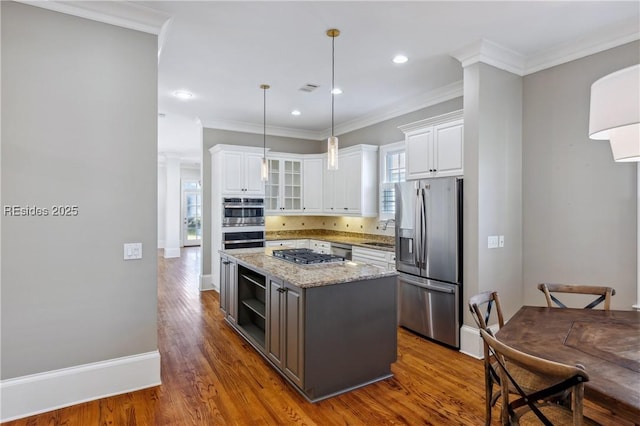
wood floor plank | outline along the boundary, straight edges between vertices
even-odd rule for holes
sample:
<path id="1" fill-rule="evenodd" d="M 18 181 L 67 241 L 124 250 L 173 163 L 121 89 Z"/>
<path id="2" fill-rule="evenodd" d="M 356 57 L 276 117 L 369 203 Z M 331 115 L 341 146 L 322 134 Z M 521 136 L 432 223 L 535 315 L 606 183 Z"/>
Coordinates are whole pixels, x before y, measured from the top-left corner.
<path id="1" fill-rule="evenodd" d="M 398 329 L 398 358 L 392 367 L 393 377 L 314 404 L 309 403 L 224 321 L 219 309 L 218 295 L 215 291 L 202 292 L 198 291 L 200 248 L 185 248 L 178 259 L 158 258 L 158 342 L 161 359 L 162 385 L 155 387 L 73 406 L 2 424 L 8 426 L 71 426 L 260 425 L 353 425 L 484 425 L 484 383 L 482 362 L 429 341 L 403 329 Z M 587 402 L 585 410 L 604 425 L 624 425 L 621 421 Z M 499 424 L 499 402 L 493 413 L 494 425 Z"/>

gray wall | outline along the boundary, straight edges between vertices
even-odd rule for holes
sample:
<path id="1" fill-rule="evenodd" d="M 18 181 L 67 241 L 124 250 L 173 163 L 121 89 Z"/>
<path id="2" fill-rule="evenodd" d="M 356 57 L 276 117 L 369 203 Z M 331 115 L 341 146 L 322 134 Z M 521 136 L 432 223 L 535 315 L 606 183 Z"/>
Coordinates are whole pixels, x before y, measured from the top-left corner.
<path id="1" fill-rule="evenodd" d="M 78 215 L 71 217 L 20 217 L 2 216 L 1 378 L 5 379 L 157 350 L 156 219 L 157 169 L 157 37 L 13 2 L 1 2 L 2 94 L 2 206 L 35 206 L 48 209 L 57 205 L 78 205 Z M 123 262 L 124 242 L 142 242 L 144 259 Z"/>
<path id="2" fill-rule="evenodd" d="M 636 300 L 636 163 L 614 163 L 608 141 L 589 140 L 588 133 L 590 86 L 597 79 L 614 71 L 640 62 L 640 42 L 636 41 L 619 47 L 524 77 L 523 188 L 524 247 L 524 304 L 543 304 L 543 297 L 534 287 L 541 282 L 557 282 L 610 285 L 618 292 L 612 301 L 612 309 L 629 309 Z"/>
<path id="3" fill-rule="evenodd" d="M 465 68 L 465 99 L 464 116 L 465 120 L 464 233 L 464 300 L 479 292 L 494 290 L 499 292 L 505 315 L 510 316 L 522 305 L 522 200 L 521 196 L 522 178 L 522 78 L 513 74 L 482 63 L 478 63 Z M 490 235 L 505 235 L 505 244 L 504 248 L 487 249 L 487 240 Z M 465 324 L 474 325 L 469 312 L 465 309 Z"/>
<path id="4" fill-rule="evenodd" d="M 397 127 L 399 126 L 458 110 L 463 109 L 463 98 L 459 97 L 406 114 L 383 121 L 379 123 L 346 133 L 339 135 L 339 141 L 340 147 L 346 147 L 361 144 L 383 145 L 404 140 L 404 133 Z M 322 152 L 326 152 L 326 142 L 322 147 Z"/>

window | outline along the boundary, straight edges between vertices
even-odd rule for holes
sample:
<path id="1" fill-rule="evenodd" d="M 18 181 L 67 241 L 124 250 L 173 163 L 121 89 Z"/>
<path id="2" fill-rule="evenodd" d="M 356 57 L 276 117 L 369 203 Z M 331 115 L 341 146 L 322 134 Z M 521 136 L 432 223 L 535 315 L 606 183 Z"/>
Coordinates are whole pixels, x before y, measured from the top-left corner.
<path id="1" fill-rule="evenodd" d="M 380 220 L 394 219 L 395 215 L 395 195 L 394 184 L 397 182 L 404 182 L 406 165 L 405 156 L 405 144 L 403 140 L 400 142 L 380 146 L 380 197 L 379 216 Z"/>

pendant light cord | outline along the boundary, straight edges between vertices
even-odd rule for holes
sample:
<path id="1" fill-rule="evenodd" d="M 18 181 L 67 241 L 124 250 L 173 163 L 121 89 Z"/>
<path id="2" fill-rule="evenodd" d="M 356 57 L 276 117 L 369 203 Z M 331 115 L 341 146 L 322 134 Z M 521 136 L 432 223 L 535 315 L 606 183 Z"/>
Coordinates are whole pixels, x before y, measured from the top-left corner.
<path id="1" fill-rule="evenodd" d="M 332 67 L 331 102 L 331 136 L 334 136 L 334 104 L 335 92 L 334 94 L 335 86 L 335 34 L 332 38 Z"/>
<path id="2" fill-rule="evenodd" d="M 267 87 L 263 87 L 263 158 L 267 159 L 266 158 L 266 93 Z"/>

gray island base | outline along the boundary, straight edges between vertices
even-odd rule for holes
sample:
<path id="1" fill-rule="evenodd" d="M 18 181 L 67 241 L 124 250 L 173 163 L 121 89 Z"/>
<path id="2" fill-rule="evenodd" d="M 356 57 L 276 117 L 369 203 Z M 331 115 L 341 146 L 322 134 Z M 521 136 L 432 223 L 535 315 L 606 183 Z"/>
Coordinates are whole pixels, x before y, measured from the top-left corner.
<path id="1" fill-rule="evenodd" d="M 311 402 L 322 400 L 392 376 L 391 365 L 397 359 L 397 308 L 396 273 L 373 266 L 354 262 L 335 263 L 316 265 L 298 265 L 271 257 L 271 249 L 242 249 L 221 251 L 220 304 L 227 322 L 237 331 L 290 383 Z"/>

